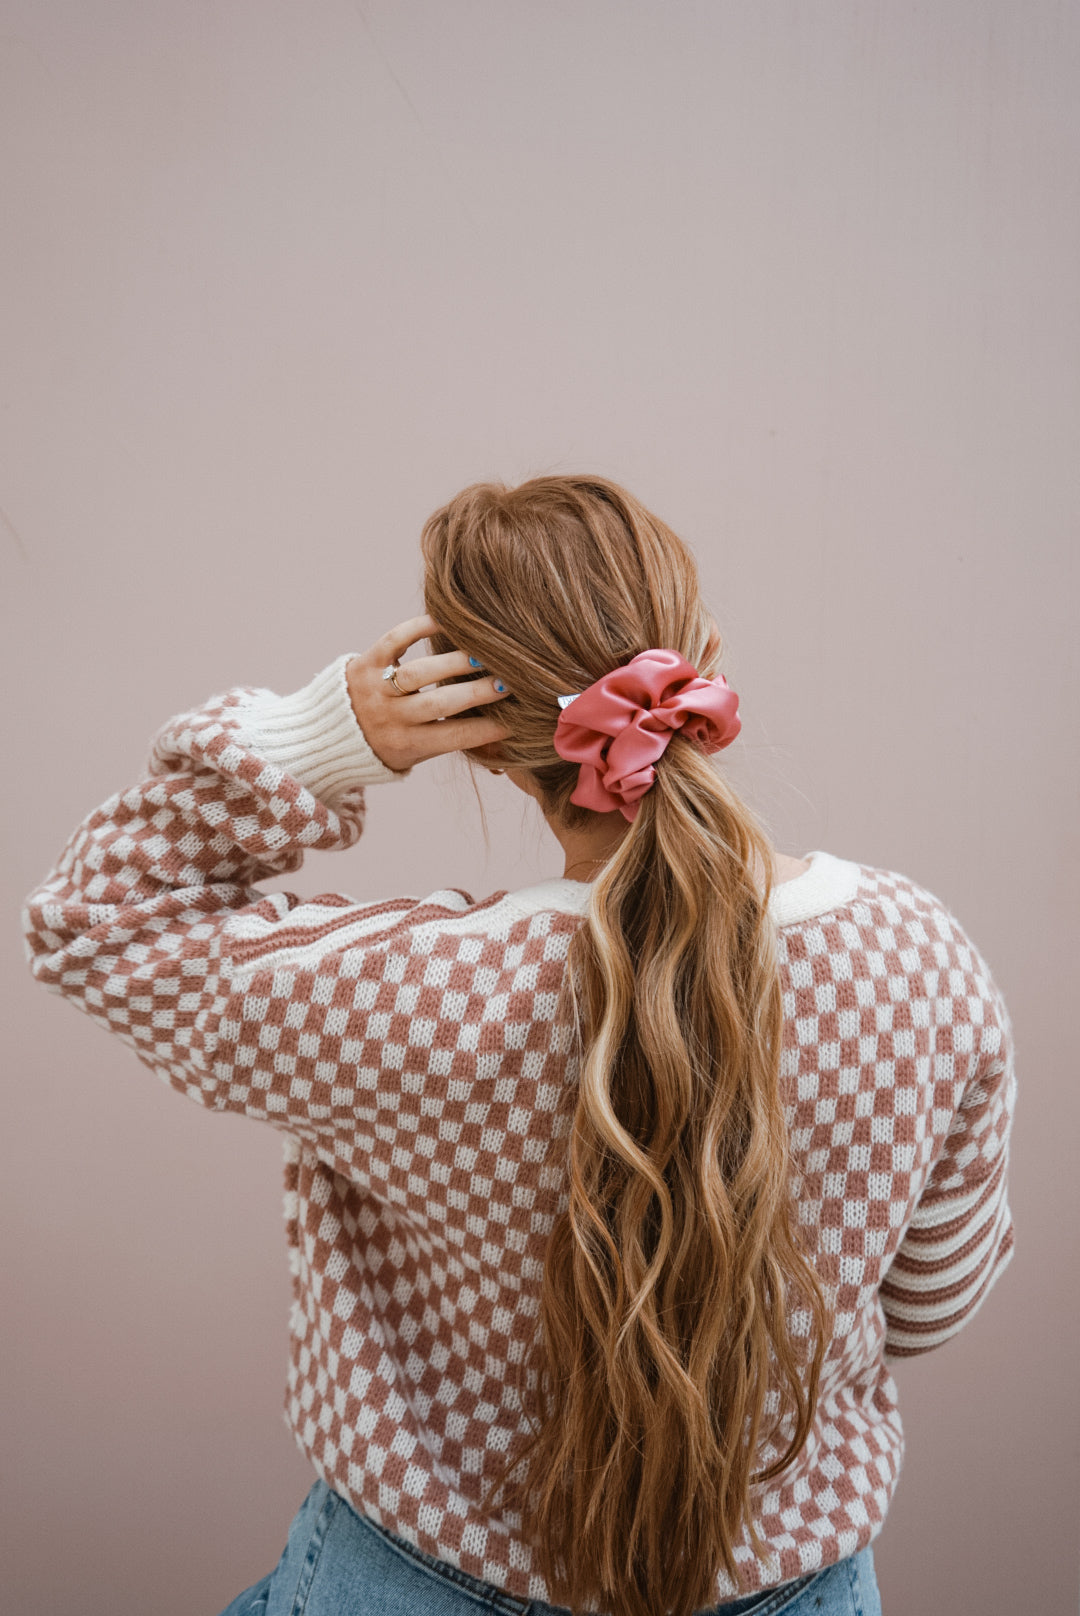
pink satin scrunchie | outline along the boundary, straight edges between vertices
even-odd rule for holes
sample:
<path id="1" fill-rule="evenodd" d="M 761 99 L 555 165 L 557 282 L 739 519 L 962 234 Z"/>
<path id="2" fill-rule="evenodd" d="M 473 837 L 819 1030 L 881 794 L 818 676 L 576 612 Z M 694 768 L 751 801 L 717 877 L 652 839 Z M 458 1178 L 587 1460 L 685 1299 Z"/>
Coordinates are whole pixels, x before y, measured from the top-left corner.
<path id="1" fill-rule="evenodd" d="M 648 649 L 595 681 L 563 708 L 555 728 L 554 747 L 562 758 L 580 763 L 578 783 L 570 800 L 577 805 L 602 813 L 618 809 L 629 822 L 636 817 L 639 801 L 655 781 L 654 762 L 662 755 L 673 733 L 679 729 L 712 754 L 735 740 L 742 726 L 737 714 L 738 698 L 722 675 L 707 681 L 678 653 L 669 649 Z"/>

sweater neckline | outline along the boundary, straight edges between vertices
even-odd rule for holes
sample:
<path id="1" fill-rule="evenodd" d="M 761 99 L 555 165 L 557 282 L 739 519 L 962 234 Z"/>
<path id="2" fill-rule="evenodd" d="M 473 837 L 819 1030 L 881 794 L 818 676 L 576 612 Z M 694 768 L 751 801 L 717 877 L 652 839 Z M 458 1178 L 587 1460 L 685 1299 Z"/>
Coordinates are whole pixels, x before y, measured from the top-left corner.
<path id="1" fill-rule="evenodd" d="M 823 850 L 814 850 L 801 856 L 809 862 L 809 869 L 773 888 L 769 899 L 769 911 L 777 926 L 790 925 L 826 913 L 851 901 L 857 891 L 860 868 L 858 864 Z M 584 914 L 587 910 L 591 884 L 564 877 L 554 877 L 507 894 L 504 901 L 529 914 L 545 909 L 555 909 Z"/>

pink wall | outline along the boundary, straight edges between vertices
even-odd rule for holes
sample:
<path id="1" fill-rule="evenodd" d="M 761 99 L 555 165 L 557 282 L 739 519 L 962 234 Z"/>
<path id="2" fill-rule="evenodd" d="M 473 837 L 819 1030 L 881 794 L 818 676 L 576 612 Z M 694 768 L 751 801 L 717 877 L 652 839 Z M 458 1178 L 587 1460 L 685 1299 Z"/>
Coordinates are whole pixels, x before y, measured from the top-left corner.
<path id="1" fill-rule="evenodd" d="M 419 607 L 417 534 L 427 512 L 468 480 L 587 468 L 621 479 L 694 544 L 730 648 L 725 670 L 742 697 L 743 737 L 727 763 L 792 854 L 820 848 L 909 873 L 953 907 L 990 961 L 1015 1017 L 1021 1089 L 1012 1178 L 1018 1256 L 985 1309 L 940 1353 L 896 1366 L 909 1440 L 898 1496 L 876 1551 L 887 1616 L 1057 1616 L 1076 1607 L 1076 1273 L 1075 1072 L 1061 1007 L 1075 998 L 1077 508 L 1080 14 L 1051 0 L 668 4 L 231 0 L 4 0 L 0 9 L 0 201 L 5 292 L 0 300 L 0 563 L 5 611 L 5 1013 L 3 1466 L 6 1607 L 27 1616 L 209 1616 L 274 1564 L 310 1476 L 281 1421 L 288 1295 L 276 1135 L 187 1105 L 25 975 L 15 912 L 83 812 L 141 772 L 146 740 L 163 717 L 235 681 L 287 689 Z M 484 782 L 493 817 L 489 853 L 464 773 L 441 761 L 372 803 L 365 842 L 333 863 L 315 856 L 293 887 L 373 897 L 457 884 L 480 893 L 561 872 L 557 847 L 506 782 Z"/>

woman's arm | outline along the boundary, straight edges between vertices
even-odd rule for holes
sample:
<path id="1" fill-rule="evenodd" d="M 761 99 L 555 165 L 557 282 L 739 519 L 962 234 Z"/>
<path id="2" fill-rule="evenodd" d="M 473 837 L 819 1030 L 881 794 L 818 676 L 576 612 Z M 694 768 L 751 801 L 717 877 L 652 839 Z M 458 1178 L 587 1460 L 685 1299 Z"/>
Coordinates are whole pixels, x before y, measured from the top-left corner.
<path id="1" fill-rule="evenodd" d="M 1008 1200 L 1009 1149 L 1017 1092 L 1013 1031 L 1009 1011 L 984 959 L 970 945 L 981 1004 L 979 1043 L 963 1095 L 907 1228 L 879 1290 L 887 1324 L 886 1353 L 897 1358 L 929 1352 L 955 1335 L 979 1308 L 1014 1253 L 1014 1228 Z"/>
<path id="2" fill-rule="evenodd" d="M 398 626 L 361 656 L 341 656 L 292 697 L 242 687 L 168 721 L 153 742 L 147 778 L 112 797 L 77 826 L 51 873 L 29 897 L 25 910 L 26 949 L 34 977 L 111 1030 L 175 1088 L 209 1108 L 242 1112 L 291 1127 L 320 1122 L 310 1103 L 313 1085 L 302 1073 L 314 1026 L 327 1027 L 326 977 L 316 968 L 275 972 L 265 993 L 252 993 L 261 958 L 297 947 L 317 961 L 344 939 L 367 954 L 423 900 L 410 898 L 360 904 L 334 893 L 306 903 L 293 893 L 261 891 L 257 883 L 300 867 L 305 851 L 348 848 L 363 831 L 366 785 L 403 779 L 417 760 L 503 737 L 505 729 L 495 717 L 459 718 L 454 714 L 500 696 L 488 678 L 403 696 L 391 695 L 380 671 L 434 624 L 422 617 Z M 408 662 L 400 677 L 412 688 L 469 671 L 467 657 L 457 652 Z"/>

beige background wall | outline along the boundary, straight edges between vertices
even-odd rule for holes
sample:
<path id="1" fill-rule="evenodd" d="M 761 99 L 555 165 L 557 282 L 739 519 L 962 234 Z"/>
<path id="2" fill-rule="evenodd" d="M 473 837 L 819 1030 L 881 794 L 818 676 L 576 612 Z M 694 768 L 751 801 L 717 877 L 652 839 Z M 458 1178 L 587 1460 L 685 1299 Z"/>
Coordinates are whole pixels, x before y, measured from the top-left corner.
<path id="1" fill-rule="evenodd" d="M 222 0 L 3 0 L 0 4 L 0 570 L 4 598 L 5 1008 L 3 1381 L 4 1605 L 22 1616 L 209 1616 L 273 1565 L 311 1476 L 281 1421 L 288 1297 L 276 1135 L 190 1106 L 24 974 L 16 909 L 84 812 L 141 773 L 147 738 L 165 716 L 235 682 L 288 690 L 419 607 L 417 533 L 428 511 L 469 480 L 588 468 L 621 479 L 694 544 L 729 647 L 725 671 L 742 698 L 743 738 L 725 760 L 791 854 L 820 848 L 908 873 L 950 904 L 989 959 L 1015 1017 L 1021 1081 L 1012 1188 L 1018 1257 L 960 1340 L 896 1369 L 909 1438 L 905 1471 L 876 1554 L 887 1616 L 1059 1616 L 1076 1608 L 1076 1065 L 1065 1027 L 1075 1002 L 1077 462 L 1080 390 L 1079 11 L 1051 0 L 651 4 L 502 0 Z M 558 850 L 505 782 L 489 781 L 490 853 L 463 769 L 440 762 L 372 801 L 365 841 L 333 862 L 315 855 L 293 887 L 373 897 L 457 884 L 480 893 L 561 872 Z"/>

